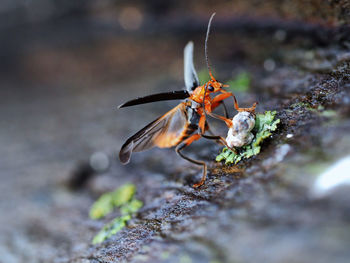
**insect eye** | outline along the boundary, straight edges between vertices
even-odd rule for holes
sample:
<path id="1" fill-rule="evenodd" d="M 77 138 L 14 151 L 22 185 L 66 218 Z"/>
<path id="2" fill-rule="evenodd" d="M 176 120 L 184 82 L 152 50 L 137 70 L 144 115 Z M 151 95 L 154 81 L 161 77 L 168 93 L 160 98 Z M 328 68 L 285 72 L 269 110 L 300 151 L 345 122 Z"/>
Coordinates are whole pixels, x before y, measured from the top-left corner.
<path id="1" fill-rule="evenodd" d="M 210 86 L 209 85 L 208 90 L 212 92 L 213 90 L 214 92 L 214 87 Z"/>

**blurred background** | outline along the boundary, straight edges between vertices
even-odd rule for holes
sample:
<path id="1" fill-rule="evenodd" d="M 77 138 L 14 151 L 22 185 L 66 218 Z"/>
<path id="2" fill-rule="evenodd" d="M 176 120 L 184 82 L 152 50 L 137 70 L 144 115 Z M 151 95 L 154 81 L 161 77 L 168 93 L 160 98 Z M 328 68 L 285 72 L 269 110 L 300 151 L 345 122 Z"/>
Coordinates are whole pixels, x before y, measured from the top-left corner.
<path id="1" fill-rule="evenodd" d="M 292 1 L 266 0 L 207 1 L 159 0 L 143 1 L 2 0 L 0 4 L 0 219 L 0 262 L 113 262 L 117 260 L 158 262 L 256 262 L 263 257 L 268 262 L 330 262 L 348 262 L 349 228 L 349 206 L 309 202 L 306 196 L 313 177 L 304 176 L 324 171 L 327 165 L 349 153 L 349 91 L 350 6 L 347 1 Z M 249 89 L 234 90 L 243 107 L 259 100 L 259 111 L 280 109 L 283 124 L 274 146 L 289 143 L 278 156 L 289 154 L 291 166 L 277 166 L 282 159 L 273 159 L 267 164 L 262 161 L 273 155 L 275 148 L 270 148 L 250 171 L 253 179 L 239 181 L 231 179 L 200 194 L 190 189 L 190 184 L 199 178 L 200 171 L 176 156 L 172 150 L 154 150 L 134 155 L 130 165 L 122 166 L 116 156 L 124 140 L 146 124 L 175 106 L 178 102 L 164 102 L 118 110 L 116 106 L 130 99 L 148 94 L 183 89 L 183 48 L 190 39 L 195 43 L 195 65 L 202 81 L 207 78 L 204 55 L 204 42 L 208 19 L 216 11 L 209 43 L 209 55 L 216 77 L 222 82 L 230 82 L 243 73 L 249 76 Z M 139 198 L 147 205 L 138 218 L 142 227 L 129 245 L 130 231 L 102 248 L 91 246 L 91 239 L 102 225 L 88 219 L 88 211 L 93 202 L 100 194 L 131 181 L 137 185 Z M 221 148 L 206 142 L 195 144 L 190 154 L 212 161 Z M 298 107 L 306 101 L 313 110 L 321 106 L 335 114 L 325 117 Z M 203 205 L 205 209 L 184 215 L 175 211 L 180 199 L 184 208 Z M 160 214 L 177 216 L 181 222 L 173 228 Z M 225 135 L 224 126 L 214 124 L 219 133 Z M 214 233 L 221 236 L 218 240 L 204 239 Z M 293 134 L 295 141 L 285 142 L 286 134 Z M 330 228 L 320 218 L 334 222 L 334 228 Z M 286 182 L 275 181 L 281 175 L 291 179 Z M 160 220 L 158 231 L 148 225 Z M 186 191 L 172 189 L 174 181 Z M 316 214 L 320 217 L 315 226 L 311 223 Z M 230 171 L 218 172 L 231 178 Z M 210 218 L 215 213 L 221 214 L 221 218 Z M 228 185 L 229 189 L 222 192 L 217 190 Z M 288 115 L 299 111 L 298 118 Z M 247 206 L 246 201 L 259 205 Z M 234 251 L 228 244 L 236 244 Z M 268 187 L 260 181 L 269 181 Z M 237 236 L 244 237 L 241 244 Z"/>

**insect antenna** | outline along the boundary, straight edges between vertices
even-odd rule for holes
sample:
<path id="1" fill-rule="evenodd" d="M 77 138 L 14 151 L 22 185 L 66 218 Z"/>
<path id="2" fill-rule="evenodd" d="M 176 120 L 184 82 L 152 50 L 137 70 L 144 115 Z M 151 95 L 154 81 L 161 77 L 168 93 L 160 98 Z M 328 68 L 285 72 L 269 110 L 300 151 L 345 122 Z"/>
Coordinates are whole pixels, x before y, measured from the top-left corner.
<path id="1" fill-rule="evenodd" d="M 206 35 L 205 44 L 205 57 L 207 66 L 209 73 L 210 76 L 212 80 L 215 80 L 215 78 L 213 77 L 209 63 L 208 52 L 208 44 L 207 44 L 208 42 L 212 20 L 216 13 L 213 13 L 210 18 L 208 24 Z"/>

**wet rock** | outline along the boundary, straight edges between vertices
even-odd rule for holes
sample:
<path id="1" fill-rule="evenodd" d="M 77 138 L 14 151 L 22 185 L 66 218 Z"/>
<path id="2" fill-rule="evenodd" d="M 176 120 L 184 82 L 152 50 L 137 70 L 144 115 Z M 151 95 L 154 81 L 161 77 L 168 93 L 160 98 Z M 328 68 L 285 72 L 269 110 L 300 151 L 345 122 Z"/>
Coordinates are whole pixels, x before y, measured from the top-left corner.
<path id="1" fill-rule="evenodd" d="M 122 166 L 115 160 L 119 147 L 127 136 L 172 107 L 172 103 L 152 105 L 113 113 L 113 107 L 133 94 L 137 96 L 152 92 L 147 88 L 161 91 L 183 85 L 165 71 L 183 46 L 182 37 L 167 39 L 170 47 L 164 47 L 165 39 L 148 36 L 145 46 L 134 39 L 101 41 L 71 50 L 49 48 L 22 58 L 23 68 L 16 76 L 28 76 L 24 83 L 17 79 L 13 83 L 18 89 L 2 89 L 0 108 L 1 120 L 5 128 L 1 129 L 2 145 L 0 199 L 5 201 L 0 203 L 0 252 L 5 262 L 163 262 L 286 262 L 348 262 L 350 238 L 350 208 L 347 204 L 348 195 L 340 194 L 340 199 L 325 198 L 311 199 L 309 192 L 316 178 L 332 163 L 349 154 L 350 106 L 349 62 L 346 30 L 301 23 L 242 18 L 229 27 L 218 21 L 220 32 L 213 40 L 214 52 L 222 52 L 215 60 L 215 68 L 222 79 L 231 78 L 232 72 L 247 71 L 252 75 L 252 87 L 245 93 L 236 94 L 242 104 L 251 105 L 255 100 L 259 101 L 258 112 L 277 110 L 281 125 L 271 138 L 264 143 L 260 154 L 235 166 L 224 166 L 213 161 L 221 147 L 211 142 L 201 141 L 185 150 L 189 156 L 207 161 L 209 165 L 208 179 L 200 189 L 194 189 L 190 186 L 201 178 L 201 169 L 179 158 L 172 149 L 156 149 L 136 154 L 129 166 Z M 92 204 L 101 193 L 115 189 L 128 181 L 137 185 L 136 197 L 144 202 L 144 206 L 120 232 L 99 245 L 91 245 L 94 235 L 110 220 L 119 215 L 117 211 L 98 221 L 89 219 L 88 212 Z M 307 9 L 297 1 L 296 9 L 287 11 L 297 17 L 310 17 L 306 10 L 318 10 L 312 16 L 320 20 L 319 8 L 314 7 Z M 327 3 L 326 17 L 331 17 L 329 10 L 336 10 L 335 20 L 339 23 L 345 16 L 347 9 L 339 10 L 344 4 L 341 0 L 338 5 Z M 60 182 L 74 171 L 78 171 L 72 185 L 78 185 L 77 191 L 68 191 Z M 108 153 L 110 164 L 104 155 L 91 163 L 102 175 L 93 177 L 89 157 L 95 152 Z M 195 26 L 185 29 L 195 40 L 204 37 L 193 33 Z M 224 134 L 228 131 L 218 124 L 216 132 Z M 241 10 L 252 7 L 242 2 Z M 256 12 L 263 12 L 266 8 L 258 6 Z M 17 91 L 21 85 L 25 86 L 23 93 Z M 85 160 L 82 166 L 77 165 L 77 160 Z M 305 10 L 300 16 L 295 10 Z M 273 6 L 282 6 L 278 0 Z M 61 67 L 68 63 L 71 67 Z"/>

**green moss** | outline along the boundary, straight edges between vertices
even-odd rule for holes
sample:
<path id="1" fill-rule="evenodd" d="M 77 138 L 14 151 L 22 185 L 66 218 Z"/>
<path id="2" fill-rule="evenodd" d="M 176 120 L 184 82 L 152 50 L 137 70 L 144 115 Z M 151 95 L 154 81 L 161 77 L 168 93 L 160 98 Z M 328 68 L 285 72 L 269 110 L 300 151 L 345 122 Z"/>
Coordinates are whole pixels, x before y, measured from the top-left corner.
<path id="1" fill-rule="evenodd" d="M 90 218 L 94 219 L 98 219 L 103 217 L 112 212 L 115 207 L 119 207 L 129 202 L 135 194 L 136 188 L 133 184 L 126 184 L 112 192 L 106 193 L 104 194 L 95 202 L 90 210 Z"/>
<path id="2" fill-rule="evenodd" d="M 124 185 L 113 192 L 113 202 L 116 207 L 119 207 L 127 203 L 131 200 L 135 193 L 136 189 L 135 185 L 131 184 L 126 184 Z"/>
<path id="3" fill-rule="evenodd" d="M 256 117 L 255 125 L 253 129 L 254 138 L 250 144 L 239 149 L 237 149 L 237 153 L 232 152 L 232 151 L 225 147 L 222 152 L 216 157 L 216 161 L 225 161 L 226 164 L 236 164 L 243 159 L 247 159 L 251 157 L 260 153 L 261 147 L 261 143 L 267 138 L 271 136 L 273 131 L 277 130 L 277 126 L 280 122 L 280 119 L 275 119 L 276 111 L 270 112 L 272 111 L 268 111 L 263 114 L 257 114 Z"/>
<path id="4" fill-rule="evenodd" d="M 287 110 L 288 112 L 292 112 L 296 110 L 297 109 L 299 109 L 299 112 L 302 113 L 304 109 L 315 113 L 323 117 L 329 118 L 330 119 L 338 117 L 338 113 L 336 111 L 332 110 L 326 110 L 324 106 L 320 105 L 316 108 L 311 107 L 311 104 L 303 102 L 299 102 L 291 105 L 291 108 L 294 110 Z"/>
<path id="5" fill-rule="evenodd" d="M 224 84 L 227 84 L 231 87 L 229 88 L 231 91 L 238 92 L 245 92 L 249 89 L 251 81 L 250 75 L 246 72 L 241 72 L 243 73 L 238 74 L 234 79 L 230 80 Z"/>
<path id="6" fill-rule="evenodd" d="M 132 214 L 137 212 L 143 205 L 142 201 L 134 199 L 127 203 L 120 208 L 121 213 L 124 215 Z"/>
<path id="7" fill-rule="evenodd" d="M 136 191 L 136 187 L 132 184 L 126 184 L 112 192 L 106 193 L 101 196 L 93 205 L 90 211 L 90 217 L 93 219 L 98 219 L 106 215 L 111 212 L 118 207 L 120 208 L 121 216 L 114 219 L 111 222 L 107 223 L 93 239 L 92 243 L 97 244 L 102 242 L 118 232 L 125 227 L 127 223 L 132 217 L 143 205 L 142 201 L 133 198 Z"/>
<path id="8" fill-rule="evenodd" d="M 179 263 L 192 263 L 192 259 L 189 255 L 185 254 L 183 255 L 181 255 L 179 259 Z"/>
<path id="9" fill-rule="evenodd" d="M 293 103 L 290 107 L 294 109 L 299 108 L 303 108 L 312 109 L 309 103 L 303 102 L 295 102 L 297 103 Z"/>
<path id="10" fill-rule="evenodd" d="M 115 218 L 109 223 L 104 226 L 101 230 L 93 239 L 92 243 L 95 244 L 101 243 L 105 240 L 109 238 L 113 235 L 114 235 L 118 232 L 123 228 L 124 228 L 127 222 L 127 221 L 131 219 L 131 217 L 130 215 L 126 215 L 124 216 Z"/>
<path id="11" fill-rule="evenodd" d="M 208 74 L 208 70 L 209 69 L 205 68 L 203 69 L 198 72 L 198 76 L 200 83 L 203 83 L 201 84 L 208 82 L 210 79 L 209 72 Z"/>
<path id="12" fill-rule="evenodd" d="M 244 92 L 248 91 L 249 88 L 251 83 L 251 79 L 250 75 L 246 72 L 241 72 L 234 78 L 224 83 L 225 84 L 230 85 L 229 90 L 236 92 Z M 198 72 L 198 77 L 200 81 L 202 84 L 207 82 L 211 79 L 210 78 L 207 68 L 203 69 Z"/>
<path id="13" fill-rule="evenodd" d="M 162 260 L 166 260 L 170 257 L 170 253 L 167 251 L 163 251 L 160 256 L 160 257 Z"/>
<path id="14" fill-rule="evenodd" d="M 100 196 L 100 197 L 93 205 L 90 210 L 89 216 L 93 219 L 98 219 L 103 217 L 113 211 L 114 207 L 113 202 L 113 197 L 111 193 L 107 193 Z"/>
<path id="15" fill-rule="evenodd" d="M 333 118 L 338 117 L 338 113 L 336 111 L 332 110 L 325 110 L 320 113 L 323 117 L 329 118 Z"/>

